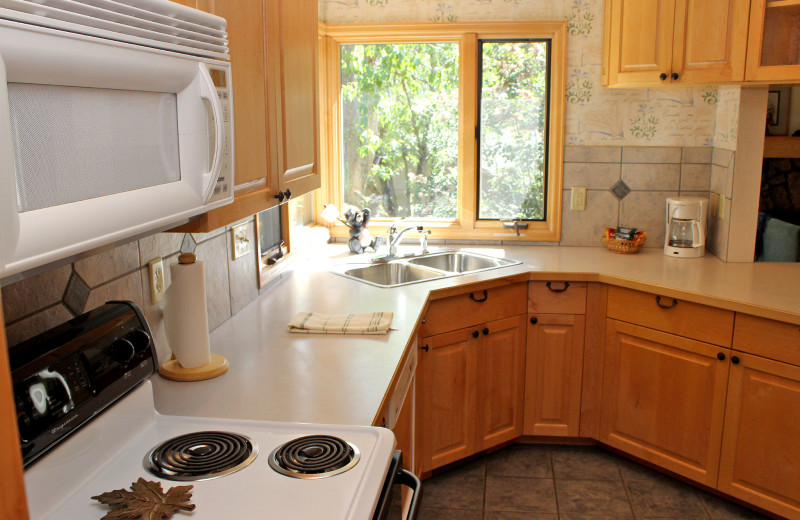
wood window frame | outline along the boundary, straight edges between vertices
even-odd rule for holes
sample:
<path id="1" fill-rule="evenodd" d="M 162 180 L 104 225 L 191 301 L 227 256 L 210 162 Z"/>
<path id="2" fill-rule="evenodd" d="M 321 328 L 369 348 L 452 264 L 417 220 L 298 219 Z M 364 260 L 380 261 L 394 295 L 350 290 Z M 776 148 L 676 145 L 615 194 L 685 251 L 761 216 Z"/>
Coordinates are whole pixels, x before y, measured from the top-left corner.
<path id="1" fill-rule="evenodd" d="M 321 25 L 320 54 L 320 99 L 322 108 L 321 129 L 321 196 L 324 201 L 343 207 L 342 192 L 341 157 L 340 46 L 350 44 L 439 42 L 454 42 L 459 44 L 459 144 L 457 214 L 456 219 L 419 220 L 405 219 L 405 225 L 421 225 L 432 230 L 431 239 L 503 240 L 518 241 L 560 241 L 561 224 L 565 112 L 566 22 L 490 22 L 483 23 L 396 24 L 390 25 Z M 495 40 L 499 39 L 548 39 L 551 43 L 550 57 L 549 122 L 546 193 L 546 214 L 543 221 L 526 221 L 529 228 L 516 231 L 504 227 L 500 220 L 477 220 L 477 187 L 478 147 L 474 129 L 478 124 L 479 40 Z M 348 237 L 350 232 L 346 226 L 338 223 L 330 225 L 332 237 Z M 376 229 L 387 227 L 397 219 L 372 217 L 371 226 Z"/>

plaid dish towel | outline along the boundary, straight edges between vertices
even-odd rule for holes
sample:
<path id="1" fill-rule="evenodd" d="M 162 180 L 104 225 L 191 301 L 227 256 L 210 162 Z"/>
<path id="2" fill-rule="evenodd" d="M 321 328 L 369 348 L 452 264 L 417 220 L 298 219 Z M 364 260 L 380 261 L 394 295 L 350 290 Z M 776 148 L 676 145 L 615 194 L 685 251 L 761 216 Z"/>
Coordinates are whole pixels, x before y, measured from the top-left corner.
<path id="1" fill-rule="evenodd" d="M 288 326 L 289 332 L 300 333 L 339 334 L 356 334 L 360 335 L 379 334 L 386 334 L 390 327 L 394 313 L 388 312 L 358 313 L 354 314 L 329 315 L 306 312 L 301 312 L 294 316 Z"/>

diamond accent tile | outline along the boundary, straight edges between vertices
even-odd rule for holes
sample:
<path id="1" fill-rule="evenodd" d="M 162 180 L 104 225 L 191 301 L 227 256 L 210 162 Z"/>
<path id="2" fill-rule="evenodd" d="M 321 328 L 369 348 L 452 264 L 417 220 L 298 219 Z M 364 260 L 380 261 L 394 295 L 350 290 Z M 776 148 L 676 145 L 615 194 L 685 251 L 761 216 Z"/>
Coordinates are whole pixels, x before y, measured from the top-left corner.
<path id="1" fill-rule="evenodd" d="M 196 246 L 196 242 L 190 233 L 185 233 L 180 249 L 180 253 L 194 253 Z"/>
<path id="2" fill-rule="evenodd" d="M 610 191 L 616 196 L 618 200 L 624 199 L 631 191 L 631 189 L 624 181 L 620 180 L 612 186 Z"/>
<path id="3" fill-rule="evenodd" d="M 63 302 L 66 307 L 76 316 L 82 314 L 89 296 L 90 290 L 88 286 L 79 275 L 73 272 L 70 278 L 64 295 Z"/>

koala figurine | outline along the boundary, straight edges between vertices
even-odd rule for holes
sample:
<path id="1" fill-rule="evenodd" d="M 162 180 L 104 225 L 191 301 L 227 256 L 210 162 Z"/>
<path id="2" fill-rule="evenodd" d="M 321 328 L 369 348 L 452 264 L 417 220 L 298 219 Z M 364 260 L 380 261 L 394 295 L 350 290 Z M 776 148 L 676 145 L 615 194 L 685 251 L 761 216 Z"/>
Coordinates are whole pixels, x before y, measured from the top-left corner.
<path id="1" fill-rule="evenodd" d="M 384 236 L 378 236 L 373 239 L 367 228 L 370 218 L 370 211 L 367 207 L 360 211 L 351 207 L 345 210 L 343 222 L 348 226 L 350 237 L 348 244 L 350 249 L 353 253 L 360 254 L 364 252 L 366 248 L 370 248 L 375 252 L 384 242 Z"/>

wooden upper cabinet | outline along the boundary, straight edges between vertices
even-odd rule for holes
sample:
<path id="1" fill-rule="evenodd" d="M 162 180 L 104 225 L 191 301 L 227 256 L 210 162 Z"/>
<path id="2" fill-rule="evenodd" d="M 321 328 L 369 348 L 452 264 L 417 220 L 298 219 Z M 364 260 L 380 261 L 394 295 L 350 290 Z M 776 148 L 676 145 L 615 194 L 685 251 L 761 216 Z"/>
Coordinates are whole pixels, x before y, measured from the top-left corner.
<path id="1" fill-rule="evenodd" d="M 182 0 L 189 6 L 201 8 L 226 19 L 231 58 L 234 116 L 235 199 L 233 203 L 211 211 L 174 230 L 176 231 L 207 232 L 237 221 L 274 206 L 290 197 L 297 197 L 319 187 L 318 146 L 317 86 L 318 6 L 316 0 Z"/>
<path id="2" fill-rule="evenodd" d="M 672 72 L 678 74 L 678 81 L 694 83 L 710 83 L 742 81 L 744 77 L 748 26 L 748 0 L 680 0 L 676 2 L 672 68 Z"/>
<path id="3" fill-rule="evenodd" d="M 609 33 L 604 39 L 604 55 L 608 86 L 663 85 L 674 83 L 713 83 L 743 81 L 744 75 L 748 22 L 748 0 L 606 0 L 606 15 L 609 19 L 605 26 Z"/>
<path id="4" fill-rule="evenodd" d="M 659 78 L 660 74 L 669 74 L 671 65 L 674 9 L 674 0 L 606 0 L 606 14 L 609 18 L 608 28 L 610 32 L 607 42 L 611 46 L 604 53 L 608 63 L 608 85 L 635 85 L 664 83 Z"/>
<path id="5" fill-rule="evenodd" d="M 747 66 L 746 77 L 747 81 L 772 82 L 783 82 L 800 81 L 800 25 L 800 0 L 752 0 L 750 11 L 750 29 L 748 37 Z"/>
<path id="6" fill-rule="evenodd" d="M 318 159 L 317 71 L 318 26 L 317 19 L 317 3 L 312 1 L 297 2 L 284 0 L 270 2 L 268 17 L 268 41 L 272 39 L 269 74 L 278 80 L 271 83 L 274 121 L 274 126 L 281 131 L 276 132 L 278 159 L 278 186 L 285 194 L 287 189 L 293 197 L 320 187 Z"/>

